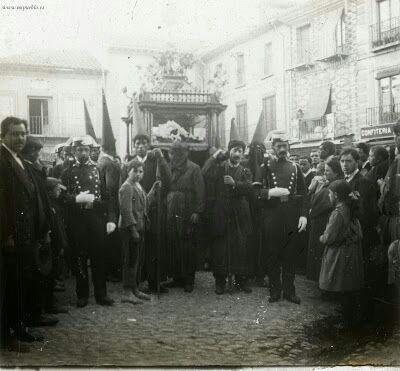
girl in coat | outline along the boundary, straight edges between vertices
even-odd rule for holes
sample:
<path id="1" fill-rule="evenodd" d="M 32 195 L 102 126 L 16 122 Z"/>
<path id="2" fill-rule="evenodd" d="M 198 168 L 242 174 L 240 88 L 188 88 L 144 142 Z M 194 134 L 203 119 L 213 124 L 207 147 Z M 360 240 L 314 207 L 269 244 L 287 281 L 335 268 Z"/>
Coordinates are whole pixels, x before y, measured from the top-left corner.
<path id="1" fill-rule="evenodd" d="M 360 223 L 356 216 L 356 212 L 358 207 L 358 198 L 352 191 L 351 186 L 344 180 L 335 180 L 329 186 L 329 196 L 334 207 L 324 233 L 320 236 L 320 241 L 325 247 L 323 255 L 319 283 L 320 289 L 330 292 L 339 293 L 342 301 L 344 318 L 349 322 L 353 322 L 357 319 L 360 308 L 359 293 L 364 284 L 364 277 L 362 247 L 361 243 L 362 239 L 362 233 Z"/>
<path id="2" fill-rule="evenodd" d="M 343 179 L 343 172 L 342 172 L 339 160 L 335 157 L 331 157 L 324 165 L 324 175 L 322 185 L 319 189 L 314 192 L 309 191 L 310 203 L 309 224 L 310 222 L 309 243 L 307 253 L 307 278 L 316 282 L 318 282 L 320 274 L 322 258 L 324 250 L 324 246 L 320 243 L 319 238 L 324 231 L 333 208 L 329 198 L 329 184 L 334 181 L 339 179 Z"/>

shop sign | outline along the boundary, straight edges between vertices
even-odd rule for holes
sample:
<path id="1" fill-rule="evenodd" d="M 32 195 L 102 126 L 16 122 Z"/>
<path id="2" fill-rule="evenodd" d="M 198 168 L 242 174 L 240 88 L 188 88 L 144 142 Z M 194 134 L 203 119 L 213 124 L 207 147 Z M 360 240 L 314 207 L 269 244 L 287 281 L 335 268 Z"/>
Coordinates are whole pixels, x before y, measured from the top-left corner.
<path id="1" fill-rule="evenodd" d="M 392 128 L 394 124 L 393 123 L 389 123 L 387 124 L 383 124 L 375 126 L 369 126 L 361 128 L 361 139 L 377 138 L 393 136 Z"/>

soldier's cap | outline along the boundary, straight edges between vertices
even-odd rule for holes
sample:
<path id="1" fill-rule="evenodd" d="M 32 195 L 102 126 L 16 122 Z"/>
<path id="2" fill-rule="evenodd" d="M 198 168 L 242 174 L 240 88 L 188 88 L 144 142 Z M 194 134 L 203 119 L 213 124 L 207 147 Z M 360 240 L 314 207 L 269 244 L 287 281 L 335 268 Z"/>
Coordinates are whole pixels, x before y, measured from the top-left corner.
<path id="1" fill-rule="evenodd" d="M 88 136 L 77 137 L 73 138 L 72 141 L 72 147 L 87 146 L 88 146 L 91 148 L 93 147 L 95 143 L 94 139 L 87 135 Z"/>
<path id="2" fill-rule="evenodd" d="M 276 142 L 289 142 L 289 138 L 286 132 L 282 130 L 273 130 L 269 132 L 266 138 L 266 143 L 270 142 L 273 146 Z"/>
<path id="3" fill-rule="evenodd" d="M 66 188 L 62 183 L 60 179 L 55 178 L 51 177 L 47 177 L 46 180 L 46 186 L 49 191 L 53 189 L 58 186 L 60 188 L 64 190 L 66 190 Z"/>
<path id="4" fill-rule="evenodd" d="M 56 153 L 60 153 L 63 149 L 65 145 L 66 144 L 57 144 L 54 149 L 55 154 Z"/>

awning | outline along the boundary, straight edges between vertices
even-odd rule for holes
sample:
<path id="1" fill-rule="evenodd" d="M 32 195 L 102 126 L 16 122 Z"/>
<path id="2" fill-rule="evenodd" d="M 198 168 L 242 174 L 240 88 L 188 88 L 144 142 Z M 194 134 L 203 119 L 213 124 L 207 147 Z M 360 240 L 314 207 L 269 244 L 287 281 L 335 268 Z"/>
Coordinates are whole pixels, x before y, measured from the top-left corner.
<path id="1" fill-rule="evenodd" d="M 339 23 L 344 10 L 343 8 L 339 8 L 332 11 L 327 14 L 324 20 L 320 24 L 320 26 L 316 33 L 318 40 L 317 56 L 317 60 L 322 60 L 326 58 L 334 56 L 337 52 L 336 44 L 336 27 L 341 23 Z"/>
<path id="2" fill-rule="evenodd" d="M 314 120 L 321 119 L 321 117 L 328 113 L 331 113 L 331 85 L 326 85 L 321 87 L 312 89 L 308 103 L 304 110 L 303 115 L 303 120 Z"/>

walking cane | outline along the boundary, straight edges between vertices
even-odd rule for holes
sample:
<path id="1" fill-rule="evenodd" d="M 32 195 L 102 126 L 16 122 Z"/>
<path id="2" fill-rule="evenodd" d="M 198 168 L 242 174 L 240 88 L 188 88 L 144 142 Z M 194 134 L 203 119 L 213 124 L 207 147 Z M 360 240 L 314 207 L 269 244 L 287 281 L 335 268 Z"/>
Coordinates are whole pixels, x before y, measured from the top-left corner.
<path id="1" fill-rule="evenodd" d="M 231 295 L 233 292 L 232 276 L 231 267 L 231 240 L 230 215 L 228 215 L 227 228 L 227 260 L 228 280 L 228 291 Z"/>
<path id="2" fill-rule="evenodd" d="M 160 268 L 161 261 L 160 263 L 161 257 L 160 258 L 161 252 L 161 200 L 161 183 L 157 188 L 157 232 L 156 261 L 157 259 L 156 268 L 156 278 L 157 292 L 158 300 L 160 297 L 160 279 L 161 279 L 160 275 L 161 266 Z"/>
<path id="3" fill-rule="evenodd" d="M 161 183 L 157 186 L 156 195 L 156 202 L 157 224 L 156 257 L 156 276 L 157 296 L 160 300 L 160 288 L 161 272 L 160 274 L 161 269 L 160 265 L 161 255 L 161 226 L 162 222 L 161 213 L 161 191 L 162 185 Z M 157 160 L 156 178 L 157 182 L 161 180 L 158 161 Z"/>

